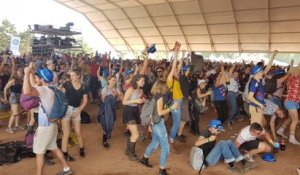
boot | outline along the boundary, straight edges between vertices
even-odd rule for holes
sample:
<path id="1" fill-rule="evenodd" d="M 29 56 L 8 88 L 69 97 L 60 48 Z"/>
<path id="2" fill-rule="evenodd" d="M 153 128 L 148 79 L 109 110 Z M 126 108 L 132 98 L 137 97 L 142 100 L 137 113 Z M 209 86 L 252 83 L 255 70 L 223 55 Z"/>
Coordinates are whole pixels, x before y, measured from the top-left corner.
<path id="1" fill-rule="evenodd" d="M 128 154 L 128 156 L 129 160 L 134 161 L 138 161 L 139 160 L 135 153 L 135 147 L 136 143 L 134 142 L 129 142 L 128 149 L 129 149 Z"/>
<path id="2" fill-rule="evenodd" d="M 127 146 L 125 152 L 126 155 L 128 156 L 130 153 L 129 154 L 130 150 L 129 152 L 130 139 L 128 137 L 127 142 Z"/>
<path id="3" fill-rule="evenodd" d="M 84 147 L 82 148 L 80 148 L 79 152 L 81 157 L 85 157 Z"/>
<path id="4" fill-rule="evenodd" d="M 174 143 L 171 142 L 169 143 L 170 147 L 170 151 L 175 154 L 179 154 L 179 152 L 175 146 Z"/>
<path id="5" fill-rule="evenodd" d="M 109 148 L 109 146 L 106 134 L 103 134 L 103 139 L 102 144 L 104 148 Z"/>
<path id="6" fill-rule="evenodd" d="M 166 169 L 161 169 L 160 168 L 159 173 L 158 175 L 168 175 L 168 172 L 167 174 Z"/>
<path id="7" fill-rule="evenodd" d="M 148 157 L 147 159 L 144 155 L 143 157 L 140 161 L 140 163 L 141 163 L 147 167 L 151 168 L 154 167 L 150 164 L 149 163 Z"/>

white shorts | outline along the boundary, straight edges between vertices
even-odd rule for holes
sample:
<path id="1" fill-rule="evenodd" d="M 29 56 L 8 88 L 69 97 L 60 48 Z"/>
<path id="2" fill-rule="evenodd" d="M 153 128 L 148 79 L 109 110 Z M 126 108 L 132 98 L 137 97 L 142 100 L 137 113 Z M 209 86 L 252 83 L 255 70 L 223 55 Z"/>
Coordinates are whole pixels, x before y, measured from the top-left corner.
<path id="1" fill-rule="evenodd" d="M 57 145 L 57 138 L 58 128 L 56 123 L 51 123 L 50 126 L 39 126 L 36 131 L 35 134 L 33 144 L 33 152 L 36 154 L 45 154 L 46 152 L 46 150 L 54 150 L 58 148 Z"/>
<path id="2" fill-rule="evenodd" d="M 68 106 L 67 112 L 66 113 L 63 119 L 64 120 L 70 120 L 81 121 L 81 117 L 80 113 L 77 115 L 75 116 L 72 114 L 78 110 L 78 106 L 77 108 L 72 106 Z"/>

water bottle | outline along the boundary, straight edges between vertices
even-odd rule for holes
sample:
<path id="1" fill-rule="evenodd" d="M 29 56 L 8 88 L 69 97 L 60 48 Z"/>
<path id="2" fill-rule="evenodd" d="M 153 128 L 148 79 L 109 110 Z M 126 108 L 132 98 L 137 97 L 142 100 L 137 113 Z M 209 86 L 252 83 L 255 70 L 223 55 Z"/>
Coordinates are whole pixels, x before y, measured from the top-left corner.
<path id="1" fill-rule="evenodd" d="M 281 140 L 280 146 L 280 150 L 284 151 L 286 148 L 285 144 L 285 140 Z"/>

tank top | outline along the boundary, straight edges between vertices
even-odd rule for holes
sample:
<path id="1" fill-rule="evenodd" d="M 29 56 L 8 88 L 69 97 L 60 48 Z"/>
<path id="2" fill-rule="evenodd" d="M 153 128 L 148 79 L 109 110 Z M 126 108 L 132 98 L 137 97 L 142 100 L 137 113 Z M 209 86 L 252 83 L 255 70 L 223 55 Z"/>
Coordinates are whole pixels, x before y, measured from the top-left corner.
<path id="1" fill-rule="evenodd" d="M 13 93 L 17 93 L 21 94 L 22 92 L 22 84 L 20 83 L 14 83 L 16 84 L 11 87 L 11 92 Z"/>
<path id="2" fill-rule="evenodd" d="M 129 99 L 129 100 L 133 100 L 140 99 L 140 98 L 139 94 L 135 91 L 134 90 Z M 131 104 L 128 106 L 138 106 L 138 104 Z"/>

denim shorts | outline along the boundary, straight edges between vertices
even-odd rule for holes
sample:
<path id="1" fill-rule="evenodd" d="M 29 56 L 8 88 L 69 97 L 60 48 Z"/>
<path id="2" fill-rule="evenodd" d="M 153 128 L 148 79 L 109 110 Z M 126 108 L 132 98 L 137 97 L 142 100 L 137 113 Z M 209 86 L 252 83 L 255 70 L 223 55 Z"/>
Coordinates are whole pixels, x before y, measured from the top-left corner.
<path id="1" fill-rule="evenodd" d="M 287 110 L 295 110 L 299 109 L 300 105 L 299 107 L 299 103 L 292 101 L 288 101 L 288 100 L 284 102 L 284 105 Z"/>

